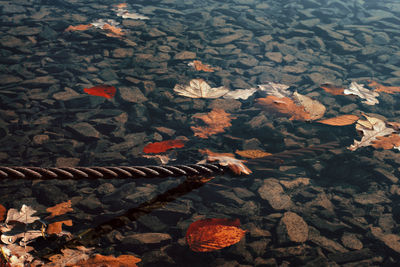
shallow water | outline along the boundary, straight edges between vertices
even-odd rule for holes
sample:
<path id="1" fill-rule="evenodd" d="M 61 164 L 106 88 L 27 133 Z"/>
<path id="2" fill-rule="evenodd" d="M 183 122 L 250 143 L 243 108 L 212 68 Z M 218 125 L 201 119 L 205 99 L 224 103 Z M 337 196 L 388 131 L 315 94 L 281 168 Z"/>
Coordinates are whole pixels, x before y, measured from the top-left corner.
<path id="1" fill-rule="evenodd" d="M 398 136 L 398 128 L 387 122 L 399 122 L 399 88 L 387 88 L 373 97 L 373 81 L 385 86 L 400 86 L 400 4 L 396 1 L 270 1 L 130 1 L 118 11 L 114 1 L 17 1 L 1 1 L 0 72 L 0 158 L 2 166 L 142 166 L 163 164 L 159 158 L 145 155 L 168 155 L 170 165 L 193 164 L 205 158 L 199 149 L 222 153 L 256 149 L 275 154 L 275 158 L 247 159 L 251 175 L 235 175 L 228 171 L 201 185 L 186 183 L 185 178 L 68 180 L 26 180 L 4 179 L 0 187 L 0 203 L 8 209 L 20 209 L 23 203 L 38 211 L 38 216 L 48 223 L 46 208 L 71 199 L 73 211 L 58 219 L 72 219 L 73 225 L 62 227 L 74 236 L 103 223 L 112 227 L 97 239 L 85 236 L 85 245 L 95 246 L 95 252 L 105 255 L 131 254 L 141 259 L 140 266 L 394 266 L 400 259 L 399 158 L 399 143 L 384 149 L 367 145 L 352 151 L 348 147 L 362 138 L 354 123 L 346 126 L 329 126 L 315 121 L 342 115 L 367 116 L 380 119 Z M 173 88 L 178 84 L 187 86 L 192 79 L 203 79 L 212 87 L 224 86 L 230 90 L 255 88 L 269 82 L 287 85 L 290 100 L 295 91 L 321 103 L 327 110 L 316 119 L 304 119 L 298 110 L 284 113 L 255 104 L 272 93 L 258 90 L 246 99 L 228 99 L 223 96 L 211 99 L 180 96 Z M 193 252 L 184 239 L 190 223 L 203 218 L 238 218 L 246 233 L 239 243 L 213 252 Z M 231 119 L 219 133 L 213 127 L 197 132 L 195 128 L 205 126 L 205 120 L 198 118 L 216 109 L 223 109 Z M 364 85 L 372 104 L 356 95 L 335 95 L 322 89 L 324 83 L 345 89 L 353 82 Z M 184 146 L 159 153 L 143 153 L 145 145 L 166 140 L 184 140 Z M 108 98 L 88 93 L 84 89 L 102 84 L 114 86 L 117 94 Z M 198 71 L 191 65 L 196 59 L 213 68 L 213 72 Z M 40 252 L 49 249 L 51 240 L 31 243 Z M 108 221 L 123 214 L 130 218 L 118 224 Z M 114 32 L 98 26 L 107 19 Z M 182 184 L 187 186 L 178 193 L 169 191 Z M 79 30 L 68 26 L 91 25 Z M 130 19 L 117 15 L 125 10 Z M 300 220 L 302 227 L 290 227 Z M 247 160 L 236 153 L 238 159 Z"/>

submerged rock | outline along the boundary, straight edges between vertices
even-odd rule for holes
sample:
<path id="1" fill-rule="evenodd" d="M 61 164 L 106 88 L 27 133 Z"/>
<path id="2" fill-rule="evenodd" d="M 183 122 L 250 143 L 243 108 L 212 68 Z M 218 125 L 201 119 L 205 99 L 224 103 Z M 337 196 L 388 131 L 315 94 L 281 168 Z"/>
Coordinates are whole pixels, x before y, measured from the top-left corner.
<path id="1" fill-rule="evenodd" d="M 294 242 L 301 243 L 307 241 L 308 237 L 308 226 L 306 222 L 300 216 L 295 213 L 291 212 L 285 212 L 277 228 L 278 241 L 282 244 L 289 242 Z"/>
<path id="2" fill-rule="evenodd" d="M 267 200 L 271 207 L 275 210 L 286 210 L 293 206 L 293 203 L 289 195 L 287 195 L 284 191 L 282 187 L 277 179 L 271 179 L 265 179 L 263 184 L 258 190 L 258 192 L 261 198 Z"/>

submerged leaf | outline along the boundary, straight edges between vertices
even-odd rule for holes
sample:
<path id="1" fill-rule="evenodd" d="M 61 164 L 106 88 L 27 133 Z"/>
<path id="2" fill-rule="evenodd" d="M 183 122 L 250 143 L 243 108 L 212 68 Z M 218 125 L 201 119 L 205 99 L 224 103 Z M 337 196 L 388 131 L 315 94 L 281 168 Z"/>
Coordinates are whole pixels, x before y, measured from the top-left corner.
<path id="1" fill-rule="evenodd" d="M 371 82 L 367 85 L 374 88 L 374 91 L 379 92 L 383 92 L 391 94 L 399 93 L 400 91 L 400 86 L 385 86 L 378 83 L 374 81 L 368 81 Z"/>
<path id="2" fill-rule="evenodd" d="M 195 136 L 202 138 L 207 138 L 212 135 L 224 132 L 226 128 L 231 126 L 231 120 L 233 119 L 229 113 L 227 113 L 222 109 L 217 109 L 217 108 L 206 114 L 195 114 L 192 118 L 201 120 L 207 125 L 203 126 L 191 126 Z"/>
<path id="3" fill-rule="evenodd" d="M 336 117 L 327 119 L 316 121 L 316 122 L 329 125 L 336 126 L 341 126 L 350 125 L 356 122 L 359 118 L 358 116 L 352 115 L 344 115 Z"/>
<path id="4" fill-rule="evenodd" d="M 4 220 L 6 212 L 6 208 L 2 205 L 0 203 L 0 222 Z"/>
<path id="5" fill-rule="evenodd" d="M 53 218 L 53 217 L 65 214 L 65 213 L 73 211 L 72 207 L 71 209 L 72 202 L 71 204 L 71 200 L 66 201 L 68 202 L 63 202 L 55 205 L 55 206 L 47 208 L 46 211 L 50 213 L 52 213 L 46 218 Z"/>
<path id="6" fill-rule="evenodd" d="M 359 84 L 355 82 L 352 82 L 349 87 L 348 89 L 344 89 L 344 94 L 347 95 L 351 94 L 356 95 L 363 99 L 367 99 L 365 101 L 361 101 L 364 103 L 370 105 L 374 105 L 379 103 L 379 100 L 375 98 L 380 95 L 377 92 L 369 90 L 362 85 Z"/>
<path id="7" fill-rule="evenodd" d="M 116 88 L 112 86 L 108 85 L 99 85 L 89 88 L 84 88 L 84 92 L 88 93 L 88 94 L 96 96 L 101 96 L 110 99 L 115 96 L 116 92 Z"/>
<path id="8" fill-rule="evenodd" d="M 320 87 L 325 91 L 331 94 L 336 95 L 344 95 L 344 88 L 342 87 L 338 87 L 334 85 L 330 84 L 326 83 L 328 84 L 321 84 Z"/>
<path id="9" fill-rule="evenodd" d="M 186 240 L 189 246 L 193 251 L 198 252 L 207 252 L 216 250 L 224 248 L 232 245 L 238 243 L 242 239 L 246 232 L 246 231 L 239 228 L 240 223 L 238 219 L 234 220 L 228 219 L 222 219 L 215 218 L 211 219 L 205 219 L 194 222 L 190 225 L 187 231 L 186 236 Z"/>
<path id="10" fill-rule="evenodd" d="M 147 144 L 143 149 L 143 152 L 146 153 L 161 153 L 166 151 L 170 149 L 176 148 L 180 148 L 184 147 L 184 141 L 182 140 L 168 140 L 164 141 Z"/>
<path id="11" fill-rule="evenodd" d="M 61 249 L 62 254 L 58 254 L 48 257 L 51 262 L 50 264 L 45 266 L 76 266 L 76 264 L 80 261 L 89 259 L 89 254 L 91 254 L 93 249 L 89 248 L 86 248 L 82 246 L 79 246 L 75 248 L 77 249 L 68 249 L 70 248 Z"/>
<path id="12" fill-rule="evenodd" d="M 215 88 L 211 88 L 203 79 L 192 79 L 189 86 L 180 85 L 180 84 L 175 85 L 174 89 L 173 90 L 180 95 L 193 98 L 217 98 L 222 96 L 229 92 L 229 89 L 223 86 Z"/>
<path id="13" fill-rule="evenodd" d="M 125 34 L 122 30 L 122 29 L 115 26 L 111 25 L 107 23 L 103 25 L 102 29 L 107 31 L 106 35 L 110 37 L 121 37 Z"/>
<path id="14" fill-rule="evenodd" d="M 244 150 L 242 151 L 236 150 L 235 153 L 243 157 L 248 158 L 254 159 L 256 158 L 260 158 L 272 155 L 271 153 L 265 152 L 261 150 Z"/>
<path id="15" fill-rule="evenodd" d="M 278 113 L 284 115 L 290 116 L 290 120 L 304 120 L 308 121 L 312 119 L 309 113 L 305 111 L 305 108 L 296 104 L 293 100 L 287 97 L 280 98 L 272 95 L 268 95 L 268 96 L 264 98 L 260 98 L 256 99 L 256 103 L 267 109 Z"/>
<path id="16" fill-rule="evenodd" d="M 310 116 L 311 120 L 315 120 L 321 118 L 324 114 L 326 110 L 326 107 L 318 101 L 314 100 L 307 96 L 299 94 L 298 92 L 294 92 L 293 97 L 297 103 L 304 107 L 304 109 Z"/>
<path id="17" fill-rule="evenodd" d="M 188 65 L 194 68 L 195 70 L 199 71 L 210 72 L 214 72 L 214 68 L 207 64 L 205 64 L 198 60 L 194 60 L 194 61 L 189 63 Z"/>

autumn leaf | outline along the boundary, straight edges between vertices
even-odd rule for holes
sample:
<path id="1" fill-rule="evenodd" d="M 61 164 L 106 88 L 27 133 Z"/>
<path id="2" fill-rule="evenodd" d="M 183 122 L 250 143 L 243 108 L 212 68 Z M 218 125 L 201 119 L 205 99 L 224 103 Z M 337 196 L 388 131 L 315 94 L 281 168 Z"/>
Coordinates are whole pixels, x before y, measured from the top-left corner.
<path id="1" fill-rule="evenodd" d="M 116 27 L 116 26 L 105 23 L 102 28 L 102 29 L 107 31 L 107 33 L 106 35 L 110 37 L 121 37 L 125 34 L 124 33 L 121 28 Z"/>
<path id="2" fill-rule="evenodd" d="M 391 94 L 399 93 L 400 91 L 400 86 L 385 86 L 378 83 L 374 81 L 368 81 L 371 82 L 367 85 L 374 88 L 374 91 L 379 92 L 383 92 Z"/>
<path id="3" fill-rule="evenodd" d="M 50 263 L 45 265 L 48 266 L 76 266 L 76 264 L 80 261 L 89 259 L 89 254 L 91 254 L 93 249 L 91 248 L 86 248 L 82 246 L 79 246 L 75 248 L 77 249 L 68 249 L 70 248 L 61 249 L 62 254 L 57 254 L 49 257 Z"/>
<path id="4" fill-rule="evenodd" d="M 213 68 L 209 65 L 208 64 L 204 64 L 200 61 L 198 60 L 194 60 L 194 61 L 189 63 L 188 65 L 195 68 L 195 70 L 199 71 L 210 72 L 214 72 L 214 68 Z"/>
<path id="5" fill-rule="evenodd" d="M 168 140 L 164 141 L 147 144 L 143 149 L 143 152 L 146 153 L 161 153 L 166 151 L 170 149 L 176 148 L 180 148 L 184 147 L 184 141 L 182 140 Z"/>
<path id="6" fill-rule="evenodd" d="M 290 116 L 290 120 L 304 120 L 308 121 L 312 119 L 310 113 L 306 112 L 303 106 L 299 106 L 291 99 L 287 97 L 280 98 L 272 95 L 269 95 L 264 98 L 260 98 L 256 99 L 256 103 L 261 106 L 271 111 L 271 110 L 280 114 Z"/>
<path id="7" fill-rule="evenodd" d="M 105 266 L 112 267 L 126 267 L 130 266 L 135 267 L 137 262 L 138 263 L 142 260 L 132 255 L 121 255 L 117 257 L 111 256 L 105 256 L 98 254 L 92 256 L 88 259 L 79 261 L 76 265 L 78 266 L 91 267 Z"/>
<path id="8" fill-rule="evenodd" d="M 359 118 L 358 116 L 352 115 L 343 115 L 341 116 L 335 117 L 327 119 L 316 121 L 316 122 L 329 125 L 336 126 L 341 126 L 350 125 L 356 122 Z"/>
<path id="9" fill-rule="evenodd" d="M 6 212 L 6 208 L 2 205 L 0 203 L 0 222 L 4 220 Z"/>
<path id="10" fill-rule="evenodd" d="M 46 218 L 53 218 L 53 217 L 65 214 L 65 213 L 73 211 L 72 207 L 71 209 L 71 204 L 72 206 L 71 200 L 66 201 L 68 202 L 63 202 L 56 205 L 52 207 L 47 208 L 46 211 L 50 213 L 52 213 Z"/>
<path id="11" fill-rule="evenodd" d="M 69 27 L 65 29 L 66 32 L 73 31 L 84 31 L 92 27 L 91 23 L 86 25 L 82 24 L 80 25 L 72 26 L 71 24 Z"/>
<path id="12" fill-rule="evenodd" d="M 200 120 L 207 125 L 203 126 L 191 126 L 195 136 L 202 138 L 207 138 L 212 135 L 224 132 L 226 128 L 231 126 L 231 121 L 233 118 L 230 114 L 226 112 L 222 109 L 215 108 L 211 112 L 204 114 L 195 114 L 192 118 Z"/>
<path id="13" fill-rule="evenodd" d="M 243 160 L 240 160 L 235 158 L 233 154 L 229 153 L 219 153 L 213 152 L 207 149 L 200 149 L 199 152 L 208 156 L 206 161 L 212 162 L 217 161 L 220 165 L 229 167 L 232 171 L 233 172 L 238 175 L 243 174 L 249 175 L 253 172 L 243 164 L 247 161 Z"/>
<path id="14" fill-rule="evenodd" d="M 190 225 L 187 231 L 186 235 L 186 239 L 187 243 L 192 250 L 196 252 L 208 252 L 221 249 L 230 246 L 239 242 L 243 237 L 245 235 L 246 231 L 239 228 L 240 223 L 238 219 L 234 220 L 228 219 L 222 219 L 214 218 L 212 219 L 205 219 L 194 222 Z"/>
<path id="15" fill-rule="evenodd" d="M 64 224 L 68 226 L 72 226 L 73 225 L 72 220 L 63 220 L 65 221 L 60 221 L 49 224 L 46 230 L 46 233 L 50 235 L 53 234 L 58 234 L 62 232 L 62 225 Z"/>
<path id="16" fill-rule="evenodd" d="M 5 222 L 6 224 L 12 222 L 17 222 L 25 224 L 33 223 L 35 221 L 40 219 L 40 218 L 36 216 L 31 216 L 37 212 L 37 211 L 32 208 L 31 207 L 24 204 L 23 204 L 20 211 L 13 209 L 14 208 L 8 210 L 7 214 L 7 218 Z"/>
<path id="17" fill-rule="evenodd" d="M 112 86 L 102 84 L 104 85 L 99 85 L 89 88 L 84 88 L 84 92 L 88 93 L 88 94 L 96 96 L 101 96 L 110 99 L 115 96 L 116 92 L 116 88 Z"/>
<path id="18" fill-rule="evenodd" d="M 334 85 L 330 84 L 326 83 L 328 84 L 321 84 L 320 87 L 325 91 L 333 95 L 344 95 L 344 88 L 342 87 L 338 87 Z"/>
<path id="19" fill-rule="evenodd" d="M 347 95 L 351 94 L 356 95 L 363 99 L 365 99 L 365 101 L 361 101 L 364 103 L 368 105 L 374 105 L 379 103 L 379 100 L 375 98 L 380 95 L 377 92 L 369 90 L 362 85 L 359 84 L 355 82 L 352 82 L 349 87 L 350 88 L 344 89 L 344 94 Z"/>
<path id="20" fill-rule="evenodd" d="M 392 133 L 391 135 L 387 136 L 377 136 L 376 140 L 373 140 L 371 145 L 375 148 L 390 149 L 400 146 L 400 135 L 398 134 Z"/>
<path id="21" fill-rule="evenodd" d="M 391 126 L 391 127 L 397 131 L 400 131 L 400 123 L 398 122 L 387 122 L 387 124 Z"/>
<path id="22" fill-rule="evenodd" d="M 272 155 L 271 153 L 265 152 L 261 150 L 241 150 L 243 151 L 236 150 L 235 153 L 243 157 L 248 158 L 254 159 L 256 158 L 260 158 Z"/>
<path id="23" fill-rule="evenodd" d="M 231 91 L 230 91 L 222 97 L 224 98 L 229 99 L 241 99 L 245 100 L 247 99 L 254 94 L 258 90 L 255 88 L 251 88 L 247 89 L 239 89 Z"/>
<path id="24" fill-rule="evenodd" d="M 12 244 L 16 242 L 18 240 L 20 240 L 19 245 L 24 246 L 32 242 L 37 238 L 42 236 L 43 235 L 42 231 L 38 230 L 29 230 L 27 231 L 21 232 L 17 232 L 11 231 L 3 233 L 2 234 L 0 238 L 3 243 L 6 244 Z"/>
<path id="25" fill-rule="evenodd" d="M 265 84 L 258 85 L 258 87 L 259 91 L 264 92 L 268 95 L 271 95 L 279 98 L 290 97 L 292 94 L 292 92 L 288 90 L 291 87 L 289 86 L 284 84 L 280 84 L 271 82 L 268 82 Z"/>
<path id="26" fill-rule="evenodd" d="M 326 110 L 325 106 L 318 101 L 313 99 L 309 97 L 298 93 L 299 92 L 294 92 L 293 95 L 294 100 L 300 105 L 304 107 L 304 109 L 310 116 L 311 120 L 313 120 L 321 118 L 324 114 Z"/>
<path id="27" fill-rule="evenodd" d="M 189 84 L 189 86 L 180 85 L 180 84 L 175 85 L 174 89 L 173 90 L 179 95 L 180 95 L 193 98 L 217 98 L 222 96 L 229 92 L 229 89 L 223 86 L 215 88 L 211 88 L 209 84 L 202 79 L 192 79 Z"/>
<path id="28" fill-rule="evenodd" d="M 122 9 L 127 8 L 127 3 L 121 3 L 119 4 L 115 4 L 114 6 L 119 9 Z"/>
<path id="29" fill-rule="evenodd" d="M 168 163 L 170 160 L 169 156 L 165 155 L 142 155 L 142 157 L 149 159 L 158 159 L 161 163 L 163 165 L 168 164 Z"/>

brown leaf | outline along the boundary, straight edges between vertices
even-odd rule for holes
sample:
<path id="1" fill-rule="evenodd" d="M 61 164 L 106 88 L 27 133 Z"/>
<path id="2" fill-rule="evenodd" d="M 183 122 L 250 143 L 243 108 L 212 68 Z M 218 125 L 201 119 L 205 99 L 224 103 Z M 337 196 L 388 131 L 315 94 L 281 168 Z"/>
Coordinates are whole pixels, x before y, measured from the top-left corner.
<path id="1" fill-rule="evenodd" d="M 198 119 L 205 123 L 205 126 L 191 126 L 195 136 L 202 138 L 207 138 L 212 135 L 224 132 L 226 128 L 231 126 L 231 121 L 233 117 L 222 109 L 215 108 L 211 112 L 204 114 L 197 114 L 193 115 L 193 119 Z"/>
<path id="2" fill-rule="evenodd" d="M 329 125 L 337 126 L 341 126 L 350 125 L 356 122 L 359 118 L 358 116 L 352 115 L 344 115 L 336 117 L 327 119 L 316 121 L 316 122 Z"/>
<path id="3" fill-rule="evenodd" d="M 200 252 L 207 252 L 216 250 L 224 248 L 232 245 L 238 243 L 242 239 L 246 232 L 246 231 L 239 228 L 240 223 L 238 219 L 234 220 L 228 219 L 220 219 L 215 218 L 211 219 L 207 219 L 199 220 L 191 224 L 188 229 L 186 235 L 186 240 L 189 246 L 193 251 Z"/>
<path id="4" fill-rule="evenodd" d="M 400 123 L 398 122 L 387 122 L 387 124 L 397 131 L 400 131 Z"/>
<path id="5" fill-rule="evenodd" d="M 244 165 L 245 160 L 240 160 L 235 158 L 233 154 L 229 153 L 219 153 L 213 152 L 207 149 L 199 149 L 200 153 L 208 155 L 207 160 L 211 162 L 218 161 L 220 165 L 224 166 L 228 166 L 234 173 L 239 175 L 241 174 L 245 174 L 247 175 L 252 173 L 252 171 Z"/>
<path id="6" fill-rule="evenodd" d="M 283 115 L 291 116 L 289 120 L 311 120 L 311 115 L 307 112 L 305 110 L 303 106 L 296 105 L 296 103 L 291 99 L 287 97 L 280 98 L 272 95 L 269 95 L 264 98 L 260 98 L 256 99 L 258 105 L 260 105 L 265 108 L 276 112 Z"/>
<path id="7" fill-rule="evenodd" d="M 400 135 L 395 133 L 390 134 L 392 135 L 386 136 L 378 136 L 376 139 L 378 140 L 373 140 L 371 146 L 373 146 L 375 148 L 390 149 L 400 146 Z"/>
<path id="8" fill-rule="evenodd" d="M 321 88 L 327 92 L 334 95 L 344 95 L 344 88 L 335 86 L 336 85 L 328 84 L 329 83 L 320 85 Z"/>
<path id="9" fill-rule="evenodd" d="M 6 208 L 2 205 L 0 203 L 0 222 L 4 220 L 6 212 Z"/>
<path id="10" fill-rule="evenodd" d="M 305 111 L 310 115 L 311 120 L 313 120 L 321 118 L 324 114 L 326 110 L 326 107 L 318 101 L 311 98 L 305 95 L 299 94 L 297 91 L 293 93 L 293 98 L 298 105 L 303 106 Z"/>
<path id="11" fill-rule="evenodd" d="M 69 27 L 65 29 L 66 32 L 73 31 L 84 31 L 92 27 L 91 23 L 86 25 L 82 24 L 80 25 L 72 26 L 71 24 Z"/>
<path id="12" fill-rule="evenodd" d="M 58 234 L 62 232 L 62 225 L 64 224 L 68 226 L 72 226 L 73 225 L 72 220 L 65 220 L 63 221 L 55 222 L 48 225 L 46 232 L 46 233 L 50 235 L 53 234 Z"/>
<path id="13" fill-rule="evenodd" d="M 135 264 L 141 261 L 141 259 L 131 255 L 121 255 L 117 257 L 111 256 L 104 256 L 99 254 L 95 254 L 97 255 L 92 256 L 88 259 L 79 261 L 76 265 L 78 266 L 91 267 L 96 267 L 100 266 L 109 267 L 126 267 L 130 266 L 134 267 L 138 266 Z"/>
<path id="14" fill-rule="evenodd" d="M 65 213 L 73 211 L 73 210 L 71 207 L 72 204 L 70 199 L 66 202 L 60 203 L 52 207 L 47 208 L 46 211 L 52 213 L 46 218 L 52 218 L 56 216 L 65 214 Z"/>
<path id="15" fill-rule="evenodd" d="M 103 25 L 103 29 L 107 31 L 109 33 L 105 34 L 110 37 L 122 37 L 124 34 L 124 32 L 122 32 L 122 29 L 115 26 L 111 25 L 107 23 Z"/>
<path id="16" fill-rule="evenodd" d="M 193 62 L 189 63 L 189 65 L 194 67 L 195 69 L 195 70 L 199 71 L 210 72 L 214 72 L 214 68 L 213 68 L 209 65 L 207 64 L 203 64 L 202 62 L 198 60 L 194 60 Z"/>
<path id="17" fill-rule="evenodd" d="M 265 152 L 261 150 L 244 150 L 242 151 L 236 150 L 235 153 L 243 157 L 248 158 L 254 159 L 256 158 L 260 158 L 272 155 L 271 153 Z"/>
<path id="18" fill-rule="evenodd" d="M 400 91 L 400 86 L 385 86 L 378 83 L 374 81 L 370 80 L 368 86 L 373 87 L 376 92 L 383 92 L 391 94 L 399 93 Z"/>
<path id="19" fill-rule="evenodd" d="M 79 246 L 75 248 L 77 249 L 68 249 L 70 248 L 61 249 L 62 254 L 57 254 L 49 257 L 50 263 L 46 264 L 46 266 L 50 266 L 54 267 L 59 266 L 76 266 L 76 263 L 80 261 L 89 259 L 89 254 L 91 254 L 93 249 L 89 248 L 86 248 L 82 246 Z"/>

